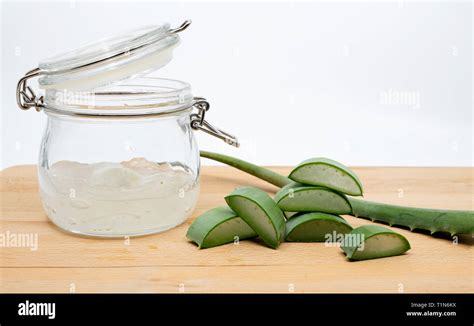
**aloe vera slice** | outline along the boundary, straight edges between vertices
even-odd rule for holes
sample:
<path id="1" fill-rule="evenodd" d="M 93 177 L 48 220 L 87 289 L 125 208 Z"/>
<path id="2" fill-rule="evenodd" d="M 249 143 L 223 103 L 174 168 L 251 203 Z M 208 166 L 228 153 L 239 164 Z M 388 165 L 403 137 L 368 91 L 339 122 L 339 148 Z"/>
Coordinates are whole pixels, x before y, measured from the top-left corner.
<path id="1" fill-rule="evenodd" d="M 348 198 L 354 211 L 348 214 L 358 217 L 362 217 L 369 218 L 373 221 L 383 221 L 395 226 L 403 226 L 410 227 L 411 230 L 418 229 L 427 230 L 432 233 L 441 232 L 447 232 L 452 235 L 461 234 L 474 234 L 474 211 L 464 210 L 453 210 L 421 208 L 392 205 L 367 201 L 349 197 Z M 278 187 L 282 187 L 290 184 L 292 180 L 282 175 L 263 167 L 226 155 L 201 151 L 201 156 L 220 162 L 227 164 L 268 182 Z"/>
<path id="2" fill-rule="evenodd" d="M 353 260 L 364 260 L 399 255 L 404 253 L 411 248 L 407 239 L 401 235 L 387 228 L 376 225 L 365 225 L 355 229 L 345 236 L 341 249 L 345 252 L 348 259 Z"/>
<path id="3" fill-rule="evenodd" d="M 285 219 L 283 213 L 270 196 L 265 192 L 257 188 L 251 187 L 243 187 L 237 189 L 224 198 L 227 203 L 257 234 L 269 247 L 276 249 L 283 240 L 285 229 Z"/>
<path id="4" fill-rule="evenodd" d="M 289 178 L 299 183 L 310 185 L 321 186 L 336 190 L 343 193 L 355 196 L 361 196 L 363 193 L 363 188 L 361 182 L 355 173 L 339 162 L 326 158 L 319 157 L 306 160 L 301 163 L 290 172 Z"/>
<path id="5" fill-rule="evenodd" d="M 236 237 L 240 240 L 256 237 L 255 231 L 233 211 L 226 207 L 218 207 L 205 212 L 205 213 L 196 218 L 189 228 L 186 236 L 190 240 L 196 243 L 200 249 L 203 249 L 230 243 L 235 241 Z"/>
<path id="6" fill-rule="evenodd" d="M 294 212 L 315 212 L 313 211 L 337 214 L 349 214 L 352 210 L 351 206 L 345 195 L 324 187 L 314 186 L 307 186 L 293 182 L 282 188 L 275 196 L 275 200 L 280 208 L 285 211 Z"/>
<path id="7" fill-rule="evenodd" d="M 337 234 L 345 234 L 351 232 L 352 228 L 342 217 L 324 213 L 316 212 L 312 212 L 295 216 L 286 223 L 286 236 L 285 240 L 291 242 L 324 242 L 330 240 L 330 242 L 335 242 L 338 237 Z"/>

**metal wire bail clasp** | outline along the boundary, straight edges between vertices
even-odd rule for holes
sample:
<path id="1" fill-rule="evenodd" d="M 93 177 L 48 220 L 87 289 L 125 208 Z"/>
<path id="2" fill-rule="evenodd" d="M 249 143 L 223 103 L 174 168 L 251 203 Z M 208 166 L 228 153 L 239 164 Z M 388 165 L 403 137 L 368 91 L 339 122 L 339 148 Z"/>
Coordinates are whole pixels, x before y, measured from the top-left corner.
<path id="1" fill-rule="evenodd" d="M 224 131 L 213 126 L 205 120 L 205 113 L 210 109 L 210 104 L 203 98 L 199 97 L 195 97 L 193 107 L 199 111 L 190 115 L 191 123 L 191 127 L 196 130 L 201 130 L 205 132 L 222 140 L 228 144 L 237 147 L 241 146 L 240 145 L 236 137 Z"/>
<path id="2" fill-rule="evenodd" d="M 19 81 L 17 85 L 16 92 L 16 98 L 18 107 L 23 110 L 27 110 L 33 107 L 39 112 L 44 105 L 43 100 L 43 96 L 37 96 L 30 86 L 27 85 L 28 79 L 41 75 L 42 73 L 39 68 L 34 68 L 36 69 L 31 70 L 24 75 Z"/>

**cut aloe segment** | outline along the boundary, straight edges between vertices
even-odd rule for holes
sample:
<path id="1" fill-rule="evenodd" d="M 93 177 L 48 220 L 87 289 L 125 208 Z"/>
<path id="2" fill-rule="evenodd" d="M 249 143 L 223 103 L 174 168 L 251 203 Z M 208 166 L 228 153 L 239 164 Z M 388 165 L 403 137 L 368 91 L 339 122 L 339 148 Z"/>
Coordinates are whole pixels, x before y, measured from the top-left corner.
<path id="1" fill-rule="evenodd" d="M 384 221 L 391 225 L 404 226 L 408 227 L 412 230 L 417 229 L 428 230 L 433 234 L 437 232 L 448 232 L 452 235 L 461 234 L 474 234 L 474 212 L 471 210 L 452 210 L 421 208 L 398 206 L 381 203 L 371 202 L 350 197 L 348 197 L 352 208 L 352 215 L 356 217 L 362 217 L 369 218 L 373 221 Z M 266 168 L 230 156 L 209 152 L 205 152 L 201 151 L 201 156 L 206 157 L 227 164 L 268 182 L 279 187 L 287 186 L 292 180 Z M 287 217 L 291 216 L 292 212 L 288 212 Z"/>
<path id="2" fill-rule="evenodd" d="M 196 218 L 189 228 L 186 236 L 190 240 L 196 243 L 200 249 L 208 248 L 234 242 L 236 239 L 241 240 L 256 237 L 255 231 L 233 211 L 226 207 L 217 207 L 206 212 Z"/>
<path id="3" fill-rule="evenodd" d="M 342 217 L 324 213 L 316 212 L 312 212 L 295 216 L 286 223 L 286 241 L 293 242 L 335 242 L 342 236 L 337 236 L 351 232 L 352 228 Z"/>
<path id="4" fill-rule="evenodd" d="M 313 211 L 337 214 L 349 214 L 352 210 L 351 206 L 345 195 L 324 187 L 314 186 L 307 186 L 293 182 L 282 188 L 275 196 L 275 200 L 280 208 L 285 211 L 294 212 L 315 212 Z"/>
<path id="5" fill-rule="evenodd" d="M 376 225 L 367 225 L 356 228 L 346 235 L 341 245 L 341 249 L 345 252 L 347 257 L 351 260 L 364 260 L 399 255 L 407 251 L 411 248 L 407 239 L 403 236 L 387 228 Z"/>
<path id="6" fill-rule="evenodd" d="M 362 184 L 356 174 L 348 168 L 342 164 L 333 160 L 326 158 L 313 158 L 304 161 L 294 168 L 290 173 L 289 178 L 299 183 L 318 186 L 323 186 L 347 194 L 355 196 L 361 196 L 363 192 Z"/>
<path id="7" fill-rule="evenodd" d="M 227 203 L 258 235 L 267 245 L 274 249 L 278 247 L 283 240 L 285 229 L 285 219 L 283 213 L 269 195 L 260 189 L 252 187 L 237 188 L 234 192 L 225 197 Z"/>

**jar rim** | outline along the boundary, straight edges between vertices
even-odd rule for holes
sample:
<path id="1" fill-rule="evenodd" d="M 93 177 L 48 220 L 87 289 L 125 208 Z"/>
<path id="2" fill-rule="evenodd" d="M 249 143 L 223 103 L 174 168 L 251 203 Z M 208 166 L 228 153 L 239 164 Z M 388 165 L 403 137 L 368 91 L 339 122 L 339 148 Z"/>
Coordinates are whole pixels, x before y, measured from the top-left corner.
<path id="1" fill-rule="evenodd" d="M 132 79 L 103 88 L 100 88 L 89 91 L 78 91 L 51 89 L 46 90 L 44 98 L 44 108 L 45 112 L 49 112 L 72 115 L 103 116 L 128 116 L 159 115 L 176 113 L 192 108 L 193 101 L 193 97 L 190 84 L 179 80 L 162 78 L 148 77 L 141 77 Z"/>

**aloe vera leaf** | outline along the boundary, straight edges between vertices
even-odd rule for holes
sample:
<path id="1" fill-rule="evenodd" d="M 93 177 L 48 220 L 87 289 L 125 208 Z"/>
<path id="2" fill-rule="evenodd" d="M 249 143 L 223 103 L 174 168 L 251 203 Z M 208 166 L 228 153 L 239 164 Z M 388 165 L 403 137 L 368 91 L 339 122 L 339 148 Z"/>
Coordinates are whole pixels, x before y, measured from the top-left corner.
<path id="1" fill-rule="evenodd" d="M 354 210 L 350 215 L 357 217 L 363 217 L 385 222 L 390 220 L 391 225 L 409 227 L 415 223 L 420 224 L 418 220 L 423 220 L 423 227 L 418 225 L 417 229 L 427 230 L 431 232 L 447 232 L 452 235 L 461 234 L 474 234 L 474 211 L 434 209 L 425 209 L 410 207 L 397 206 L 373 202 L 347 197 Z M 294 181 L 270 170 L 242 160 L 236 159 L 240 163 L 237 165 L 230 165 L 261 179 L 280 187 L 284 186 Z M 226 155 L 224 159 L 219 154 L 207 152 L 205 157 L 227 164 L 235 158 Z M 443 224 L 436 223 L 436 219 L 442 214 L 447 214 Z M 407 222 L 408 216 L 410 218 Z M 455 218 L 450 217 L 455 216 Z"/>
<path id="2" fill-rule="evenodd" d="M 282 187 L 292 181 L 284 176 L 270 170 L 248 162 L 241 160 L 237 158 L 221 154 L 205 151 L 200 151 L 200 156 L 206 158 L 214 160 L 228 165 L 236 168 L 259 178 L 279 187 Z"/>
<path id="3" fill-rule="evenodd" d="M 276 249 L 283 240 L 285 229 L 285 219 L 283 213 L 270 196 L 266 192 L 254 187 L 243 187 L 235 190 L 225 198 L 227 203 L 257 234 L 269 247 Z"/>
<path id="4" fill-rule="evenodd" d="M 352 228 L 341 216 L 334 215 L 318 212 L 309 212 L 311 213 L 299 214 L 286 222 L 286 235 L 285 240 L 291 242 L 324 242 L 331 238 L 334 242 L 337 238 L 337 234 L 345 234 L 351 232 Z"/>
<path id="5" fill-rule="evenodd" d="M 447 232 L 452 235 L 459 234 L 474 234 L 474 212 L 470 211 L 431 209 L 406 207 L 366 201 L 353 198 L 349 198 L 353 211 L 352 216 L 369 218 L 373 221 L 380 221 L 388 223 L 390 226 L 395 225 L 408 227 L 411 231 L 418 229 L 430 231 L 433 234 L 438 231 Z"/>
<path id="6" fill-rule="evenodd" d="M 233 242 L 237 239 L 242 240 L 258 236 L 253 229 L 233 211 L 226 207 L 217 207 L 208 211 L 207 211 L 195 219 L 189 228 L 186 235 L 188 239 L 196 243 L 200 249 L 208 248 Z"/>
<path id="7" fill-rule="evenodd" d="M 321 212 L 337 214 L 349 214 L 352 210 L 350 204 L 345 195 L 324 187 L 314 186 L 307 186 L 297 183 L 291 183 L 282 188 L 276 195 L 275 200 L 280 208 L 285 211 L 310 212 Z"/>
<path id="8" fill-rule="evenodd" d="M 308 185 L 322 186 L 347 194 L 355 196 L 361 196 L 363 193 L 363 188 L 361 182 L 355 173 L 339 162 L 326 158 L 312 158 L 302 162 L 293 169 L 288 177 L 296 182 Z"/>
<path id="9" fill-rule="evenodd" d="M 404 253 L 411 248 L 407 239 L 401 235 L 387 228 L 376 225 L 365 225 L 352 230 L 350 233 L 345 236 L 340 248 L 345 252 L 348 259 L 353 260 L 364 260 L 399 255 Z"/>

